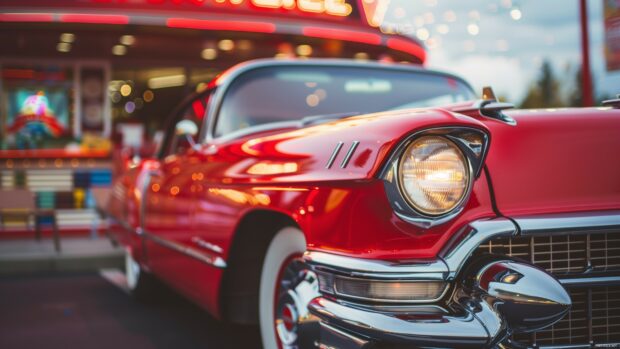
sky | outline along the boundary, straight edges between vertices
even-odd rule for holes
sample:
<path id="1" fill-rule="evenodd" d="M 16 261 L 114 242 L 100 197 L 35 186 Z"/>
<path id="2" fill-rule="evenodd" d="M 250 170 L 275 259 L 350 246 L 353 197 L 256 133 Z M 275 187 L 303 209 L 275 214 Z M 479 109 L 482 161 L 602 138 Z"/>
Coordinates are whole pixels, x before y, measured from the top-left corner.
<path id="1" fill-rule="evenodd" d="M 581 48 L 578 0 L 390 0 L 382 29 L 416 37 L 424 41 L 428 50 L 427 67 L 451 72 L 464 77 L 479 91 L 484 86 L 492 86 L 497 95 L 507 97 L 512 103 L 520 103 L 539 73 L 542 62 L 547 59 L 552 65 L 556 74 L 566 89 L 574 82 L 575 70 L 581 65 Z M 587 0 L 588 10 L 591 65 L 596 95 L 614 96 L 620 92 L 620 72 L 606 72 L 604 54 L 603 0 Z"/>

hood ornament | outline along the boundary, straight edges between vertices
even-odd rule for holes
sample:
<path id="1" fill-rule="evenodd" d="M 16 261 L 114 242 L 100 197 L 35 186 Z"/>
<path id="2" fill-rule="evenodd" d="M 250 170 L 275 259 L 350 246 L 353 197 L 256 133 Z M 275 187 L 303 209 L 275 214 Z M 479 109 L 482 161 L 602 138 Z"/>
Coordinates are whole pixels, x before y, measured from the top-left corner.
<path id="1" fill-rule="evenodd" d="M 492 87 L 487 86 L 482 89 L 482 99 L 479 99 L 470 106 L 453 110 L 455 112 L 461 113 L 472 112 L 479 112 L 480 115 L 490 118 L 502 121 L 511 125 L 516 125 L 516 120 L 504 113 L 503 110 L 510 109 L 516 107 L 511 103 L 499 102 L 496 97 Z"/>
<path id="2" fill-rule="evenodd" d="M 602 102 L 602 105 L 607 107 L 611 107 L 615 109 L 620 109 L 620 94 L 618 94 L 615 99 L 606 100 Z"/>

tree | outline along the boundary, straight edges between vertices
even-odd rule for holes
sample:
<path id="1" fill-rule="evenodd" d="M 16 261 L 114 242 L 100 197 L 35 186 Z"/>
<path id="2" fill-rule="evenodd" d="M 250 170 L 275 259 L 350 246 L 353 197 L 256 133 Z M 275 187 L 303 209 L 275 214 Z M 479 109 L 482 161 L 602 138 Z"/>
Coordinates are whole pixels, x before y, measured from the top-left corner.
<path id="1" fill-rule="evenodd" d="M 582 72 L 582 67 L 580 66 L 575 73 L 574 85 L 568 97 L 568 106 L 573 107 L 579 107 L 583 106 L 583 94 L 582 83 L 583 79 Z"/>
<path id="2" fill-rule="evenodd" d="M 558 80 L 555 76 L 551 65 L 546 59 L 542 65 L 537 81 L 532 85 L 530 87 L 526 96 L 522 102 L 520 108 L 551 108 L 564 106 L 564 104 L 561 97 L 560 84 Z"/>

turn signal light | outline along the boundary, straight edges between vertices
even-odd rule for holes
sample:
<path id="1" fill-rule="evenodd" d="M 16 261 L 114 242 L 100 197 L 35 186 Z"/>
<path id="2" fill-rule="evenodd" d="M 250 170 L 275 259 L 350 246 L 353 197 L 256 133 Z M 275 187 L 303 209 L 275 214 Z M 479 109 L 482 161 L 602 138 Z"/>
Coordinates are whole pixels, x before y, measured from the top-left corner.
<path id="1" fill-rule="evenodd" d="M 359 300 L 371 302 L 402 303 L 421 303 L 435 301 L 441 297 L 446 289 L 447 285 L 444 281 L 395 281 L 381 280 L 361 279 L 342 276 L 324 273 L 319 273 L 319 278 L 320 290 L 324 293 L 328 293 L 335 296 L 355 300 Z"/>

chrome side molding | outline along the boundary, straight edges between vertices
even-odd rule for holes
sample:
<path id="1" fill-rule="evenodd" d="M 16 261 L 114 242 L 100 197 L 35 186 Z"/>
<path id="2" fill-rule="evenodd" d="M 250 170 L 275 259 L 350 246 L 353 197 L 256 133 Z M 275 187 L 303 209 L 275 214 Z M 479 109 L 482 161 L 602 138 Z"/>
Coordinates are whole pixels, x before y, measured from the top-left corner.
<path id="1" fill-rule="evenodd" d="M 556 233 L 563 234 L 598 233 L 620 231 L 620 211 L 602 211 L 600 212 L 574 213 L 566 214 L 556 214 L 529 216 L 514 217 L 514 220 L 520 228 L 521 235 L 552 234 Z"/>
<path id="2" fill-rule="evenodd" d="M 157 243 L 165 247 L 186 255 L 193 258 L 198 260 L 208 265 L 218 268 L 226 268 L 227 264 L 223 258 L 219 256 L 213 256 L 203 251 L 200 251 L 194 248 L 180 244 L 176 242 L 166 239 L 164 239 L 148 232 L 144 232 L 144 236 L 148 239 Z"/>

